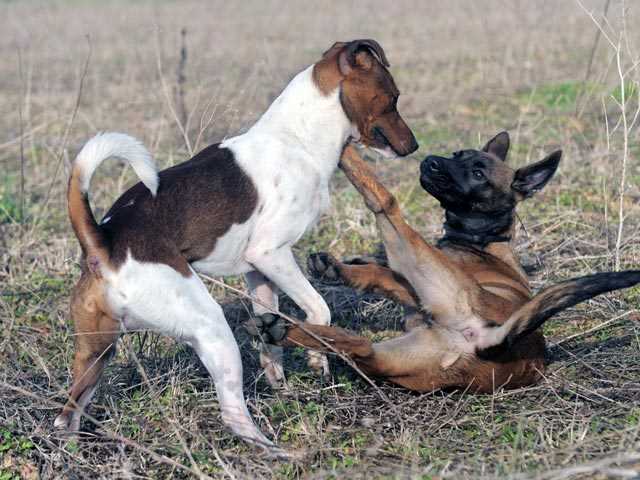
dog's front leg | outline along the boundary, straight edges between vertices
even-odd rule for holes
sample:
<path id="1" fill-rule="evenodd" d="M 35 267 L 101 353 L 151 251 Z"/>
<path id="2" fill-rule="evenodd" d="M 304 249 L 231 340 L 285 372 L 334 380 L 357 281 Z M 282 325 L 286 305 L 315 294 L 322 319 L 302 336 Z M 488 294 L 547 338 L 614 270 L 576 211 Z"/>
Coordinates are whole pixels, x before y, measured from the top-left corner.
<path id="1" fill-rule="evenodd" d="M 254 315 L 258 316 L 278 310 L 278 294 L 277 287 L 263 275 L 257 271 L 251 271 L 244 276 L 251 296 L 257 300 L 252 303 L 252 308 Z M 264 371 L 268 382 L 273 389 L 288 389 L 283 366 L 283 348 L 279 346 L 262 343 L 260 350 L 260 363 Z"/>
<path id="2" fill-rule="evenodd" d="M 305 313 L 307 322 L 318 325 L 330 325 L 330 310 L 323 298 L 312 286 L 300 269 L 289 246 L 277 248 L 272 248 L 256 245 L 248 249 L 246 256 L 248 262 L 252 264 L 255 268 L 275 284 L 299 306 Z M 308 365 L 324 377 L 329 376 L 329 367 L 326 355 L 318 352 L 310 351 L 308 355 Z"/>

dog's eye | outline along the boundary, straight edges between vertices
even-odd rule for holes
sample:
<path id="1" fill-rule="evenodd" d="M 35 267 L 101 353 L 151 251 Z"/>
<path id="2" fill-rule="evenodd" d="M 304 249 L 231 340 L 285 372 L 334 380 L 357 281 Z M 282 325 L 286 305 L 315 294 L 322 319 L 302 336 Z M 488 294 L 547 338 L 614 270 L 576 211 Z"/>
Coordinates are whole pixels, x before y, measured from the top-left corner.
<path id="1" fill-rule="evenodd" d="M 480 170 L 473 170 L 472 175 L 477 179 L 483 179 L 484 177 L 484 173 Z"/>

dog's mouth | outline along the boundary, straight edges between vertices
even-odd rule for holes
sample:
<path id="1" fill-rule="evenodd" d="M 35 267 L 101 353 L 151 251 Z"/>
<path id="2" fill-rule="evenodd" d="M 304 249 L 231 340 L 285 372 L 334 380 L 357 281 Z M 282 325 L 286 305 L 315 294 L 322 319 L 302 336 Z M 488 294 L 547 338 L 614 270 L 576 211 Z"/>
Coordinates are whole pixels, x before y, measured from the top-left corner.
<path id="1" fill-rule="evenodd" d="M 454 187 L 452 179 L 445 169 L 441 162 L 435 160 L 435 157 L 428 157 L 420 164 L 420 183 L 423 189 L 438 200 L 442 200 L 450 194 L 453 193 Z"/>
<path id="2" fill-rule="evenodd" d="M 398 158 L 398 155 L 391 147 L 387 146 L 383 148 L 375 147 L 370 147 L 370 148 L 381 156 L 386 159 L 394 159 Z"/>

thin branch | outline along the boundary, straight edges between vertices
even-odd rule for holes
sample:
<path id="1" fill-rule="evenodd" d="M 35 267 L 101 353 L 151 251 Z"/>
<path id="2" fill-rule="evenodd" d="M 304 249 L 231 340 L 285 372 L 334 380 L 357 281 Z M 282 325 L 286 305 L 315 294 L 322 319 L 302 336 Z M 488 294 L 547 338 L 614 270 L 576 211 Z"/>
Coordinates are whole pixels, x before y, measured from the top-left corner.
<path id="1" fill-rule="evenodd" d="M 51 194 L 59 173 L 60 167 L 64 158 L 64 154 L 68 141 L 71 129 L 77 115 L 81 102 L 84 84 L 87 75 L 92 53 L 92 46 L 90 36 L 86 36 L 88 47 L 87 55 L 81 75 L 78 90 L 74 107 L 64 132 L 62 144 L 57 156 L 57 163 L 55 171 L 47 192 L 43 203 L 33 224 L 34 229 L 38 225 L 45 213 L 49 203 Z"/>
<path id="2" fill-rule="evenodd" d="M 21 88 L 21 93 L 19 101 L 19 106 L 18 110 L 19 116 L 20 146 L 20 181 L 19 204 L 19 221 L 24 223 L 24 211 L 25 179 L 25 167 L 24 144 L 24 134 L 23 111 L 23 103 L 25 99 L 25 84 L 24 80 L 22 56 L 21 49 L 18 47 L 18 65 Z"/>
<path id="3" fill-rule="evenodd" d="M 167 106 L 181 134 L 188 152 L 190 156 L 193 156 L 193 149 L 185 127 L 181 121 L 179 116 L 175 109 L 171 99 L 170 90 L 165 78 L 163 71 L 159 37 L 159 29 L 156 29 L 155 43 L 156 51 L 156 63 L 157 69 L 160 79 L 163 92 Z"/>
<path id="4" fill-rule="evenodd" d="M 355 370 L 367 383 L 373 387 L 380 396 L 390 407 L 396 414 L 402 425 L 403 425 L 402 417 L 396 406 L 388 397 L 355 363 L 352 359 L 337 349 L 324 339 L 313 332 L 305 328 L 304 323 L 298 320 L 284 314 L 278 310 L 256 298 L 240 290 L 230 286 L 214 278 L 201 273 L 197 273 L 200 277 L 205 279 L 230 291 L 237 295 L 247 299 L 256 304 L 264 308 L 269 312 L 280 316 L 293 325 L 297 326 L 308 335 L 315 339 L 338 356 Z"/>

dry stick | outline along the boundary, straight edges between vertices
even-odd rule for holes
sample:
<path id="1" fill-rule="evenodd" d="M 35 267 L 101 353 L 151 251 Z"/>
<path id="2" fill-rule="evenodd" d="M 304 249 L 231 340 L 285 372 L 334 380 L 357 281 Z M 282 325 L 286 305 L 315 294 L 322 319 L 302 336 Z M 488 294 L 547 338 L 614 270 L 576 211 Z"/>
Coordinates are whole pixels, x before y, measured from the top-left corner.
<path id="1" fill-rule="evenodd" d="M 18 47 L 18 66 L 21 85 L 21 93 L 19 101 L 19 106 L 18 110 L 19 116 L 20 146 L 20 189 L 19 212 L 19 219 L 20 223 L 24 222 L 24 203 L 25 181 L 25 168 L 24 145 L 24 136 L 23 113 L 23 104 L 25 96 L 24 76 L 23 75 L 22 58 L 21 49 Z"/>
<path id="2" fill-rule="evenodd" d="M 159 462 L 169 465 L 197 476 L 199 475 L 195 470 L 172 459 L 156 452 L 128 438 L 122 436 L 110 430 L 104 428 L 103 424 L 92 416 L 83 411 L 83 416 L 96 426 L 101 428 L 101 430 L 105 435 L 109 439 L 121 442 L 130 447 L 141 451 L 149 455 Z M 32 398 L 41 402 L 43 401 L 55 408 L 63 408 L 62 404 L 56 401 L 40 396 L 22 388 L 1 381 L 0 386 L 7 389 L 18 393 L 24 396 Z M 210 479 L 211 477 L 203 475 L 204 478 Z"/>
<path id="3" fill-rule="evenodd" d="M 339 351 L 324 339 L 304 327 L 304 322 L 292 318 L 264 303 L 257 298 L 250 295 L 240 290 L 230 286 L 212 277 L 199 273 L 199 276 L 236 294 L 237 295 L 247 299 L 254 303 L 259 305 L 271 313 L 275 314 L 280 316 L 293 325 L 297 326 L 304 332 L 319 342 L 338 356 L 356 371 L 365 381 L 371 385 L 385 402 L 387 402 L 398 417 L 404 429 L 404 423 L 400 414 L 396 406 L 376 384 L 356 365 L 354 361 L 343 353 Z"/>
<path id="4" fill-rule="evenodd" d="M 162 68 L 162 61 L 160 52 L 159 35 L 159 29 L 156 29 L 156 35 L 155 39 L 156 43 L 156 63 L 158 72 L 160 79 L 163 92 L 167 105 L 174 120 L 183 138 L 185 145 L 190 156 L 193 156 L 193 150 L 187 133 L 184 126 L 179 117 L 173 105 L 166 80 Z"/>
<path id="5" fill-rule="evenodd" d="M 187 58 L 186 37 L 187 30 L 184 26 L 181 31 L 181 39 L 180 60 L 177 69 L 177 96 L 176 100 L 178 104 L 179 113 L 182 124 L 186 127 L 188 118 L 185 100 L 185 87 L 186 79 L 185 70 Z"/>
<path id="6" fill-rule="evenodd" d="M 624 201 L 626 178 L 627 164 L 629 149 L 629 132 L 626 111 L 626 86 L 624 73 L 622 72 L 621 57 L 621 48 L 619 43 L 616 53 L 616 59 L 620 81 L 621 96 L 620 104 L 623 126 L 623 138 L 624 146 L 622 164 L 622 171 L 620 180 L 619 203 L 619 222 L 616 242 L 615 263 L 615 270 L 620 271 L 620 250 L 622 242 L 622 238 L 624 223 Z"/>
<path id="7" fill-rule="evenodd" d="M 626 26 L 620 34 L 620 38 L 617 44 L 612 41 L 598 21 L 594 17 L 592 13 L 588 11 L 580 0 L 575 0 L 578 4 L 589 16 L 598 29 L 608 42 L 615 53 L 617 67 L 619 79 L 620 93 L 620 103 L 614 97 L 614 102 L 619 106 L 621 113 L 621 120 L 623 131 L 623 154 L 618 207 L 619 218 L 618 229 L 616 239 L 615 262 L 615 271 L 620 271 L 620 254 L 624 224 L 624 202 L 628 155 L 629 155 L 629 129 L 626 111 L 626 83 L 625 78 L 629 71 L 624 72 L 622 65 L 622 50 L 621 41 L 627 37 Z M 626 17 L 624 1 L 622 7 L 623 24 L 626 25 L 624 21 Z M 617 125 L 611 133 L 617 129 Z M 640 104 L 638 108 L 640 111 Z"/>
<path id="8" fill-rule="evenodd" d="M 591 333 L 599 330 L 629 315 L 634 313 L 638 313 L 638 310 L 630 310 L 607 321 L 601 323 L 585 331 L 571 335 L 560 340 L 554 343 L 550 343 L 550 348 L 554 348 L 560 345 L 573 339 L 587 335 Z"/>
<path id="9" fill-rule="evenodd" d="M 0 144 L 0 151 L 5 149 L 13 146 L 13 145 L 22 141 L 28 137 L 48 126 L 52 122 L 44 122 L 17 137 Z"/>
<path id="10" fill-rule="evenodd" d="M 175 418 L 169 418 L 167 415 L 167 419 L 180 443 L 185 454 L 186 454 L 198 476 L 202 478 L 204 477 L 209 478 L 203 474 L 193 456 L 184 438 L 176 424 Z M 127 345 L 127 349 L 133 359 L 136 366 L 142 377 L 144 383 L 155 398 L 159 398 L 159 395 L 151 383 L 145 369 L 139 359 L 133 348 L 129 345 Z M 219 461 L 224 471 L 233 479 L 236 479 L 230 471 L 227 465 L 222 461 L 215 448 L 211 445 L 214 451 L 214 454 Z"/>
<path id="11" fill-rule="evenodd" d="M 599 44 L 600 38 L 602 33 L 600 29 L 597 29 L 592 48 L 590 54 L 589 62 L 585 74 L 584 79 L 584 83 L 581 97 L 585 97 L 583 96 L 586 95 L 586 83 L 590 77 L 596 51 Z M 604 7 L 603 15 L 603 19 L 607 18 L 607 16 L 610 4 L 610 0 L 607 0 Z M 580 101 L 576 101 L 576 115 L 578 112 L 578 104 L 581 103 L 582 98 L 579 98 Z"/>
<path id="12" fill-rule="evenodd" d="M 34 230 L 37 226 L 48 206 L 50 200 L 50 196 L 57 178 L 63 159 L 70 132 L 80 106 L 85 79 L 87 75 L 92 51 L 92 47 L 90 38 L 87 34 L 88 51 L 81 76 L 75 104 L 70 118 L 67 124 L 63 137 L 63 141 L 58 155 L 56 168 L 43 203 L 33 223 L 33 228 Z"/>

